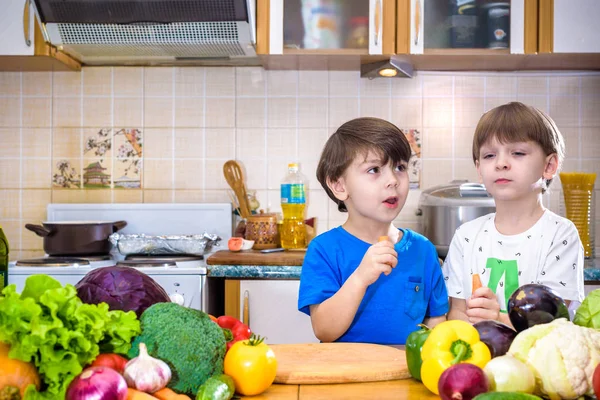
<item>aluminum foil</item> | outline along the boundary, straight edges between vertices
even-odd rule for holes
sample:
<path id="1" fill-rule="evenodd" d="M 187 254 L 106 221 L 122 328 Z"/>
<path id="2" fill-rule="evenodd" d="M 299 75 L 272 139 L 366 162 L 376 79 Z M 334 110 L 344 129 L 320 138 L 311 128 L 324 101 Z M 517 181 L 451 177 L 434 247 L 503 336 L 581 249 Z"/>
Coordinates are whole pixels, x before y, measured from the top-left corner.
<path id="1" fill-rule="evenodd" d="M 142 234 L 125 234 L 115 233 L 109 236 L 109 240 L 118 250 L 123 255 L 137 254 L 144 255 L 186 254 L 195 255 L 203 255 L 211 250 L 213 245 L 218 246 L 221 239 L 218 235 L 206 233 L 195 235 L 174 235 L 154 236 Z"/>

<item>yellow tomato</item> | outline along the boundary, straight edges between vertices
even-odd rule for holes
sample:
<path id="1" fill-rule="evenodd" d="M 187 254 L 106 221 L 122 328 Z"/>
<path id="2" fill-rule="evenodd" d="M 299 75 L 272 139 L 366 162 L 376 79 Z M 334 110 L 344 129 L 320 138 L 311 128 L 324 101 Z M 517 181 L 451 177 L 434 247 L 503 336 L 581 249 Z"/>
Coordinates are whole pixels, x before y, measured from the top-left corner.
<path id="1" fill-rule="evenodd" d="M 273 382 L 276 376 L 277 362 L 275 355 L 271 349 L 264 343 L 262 338 L 253 335 L 250 339 L 236 342 L 229 350 L 226 354 L 224 361 L 224 373 L 232 377 L 235 384 L 236 392 L 242 395 L 251 396 L 259 394 L 265 391 Z"/>

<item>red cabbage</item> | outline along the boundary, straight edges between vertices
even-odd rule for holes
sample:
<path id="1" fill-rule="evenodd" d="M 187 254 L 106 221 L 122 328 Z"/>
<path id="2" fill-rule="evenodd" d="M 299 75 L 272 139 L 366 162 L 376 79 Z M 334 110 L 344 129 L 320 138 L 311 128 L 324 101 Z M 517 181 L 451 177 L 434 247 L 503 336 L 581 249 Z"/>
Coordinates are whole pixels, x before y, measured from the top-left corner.
<path id="1" fill-rule="evenodd" d="M 108 304 L 110 310 L 134 311 L 139 317 L 145 309 L 156 303 L 165 302 L 170 302 L 169 296 L 157 282 L 147 275 L 133 268 L 112 266 L 94 269 L 88 273 L 75 285 L 78 296 L 84 303 L 95 304 L 104 302 Z"/>

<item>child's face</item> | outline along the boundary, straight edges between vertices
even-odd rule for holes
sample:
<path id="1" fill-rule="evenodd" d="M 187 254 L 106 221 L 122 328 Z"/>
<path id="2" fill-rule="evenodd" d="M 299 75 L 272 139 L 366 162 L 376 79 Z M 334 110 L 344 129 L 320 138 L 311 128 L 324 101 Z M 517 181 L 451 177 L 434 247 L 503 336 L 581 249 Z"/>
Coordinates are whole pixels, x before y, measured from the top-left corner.
<path id="1" fill-rule="evenodd" d="M 480 180 L 496 201 L 511 200 L 517 200 L 529 196 L 537 196 L 541 191 L 544 181 L 553 177 L 557 169 L 557 154 L 545 155 L 540 145 L 532 141 L 508 143 L 500 143 L 494 138 L 483 145 L 480 150 L 479 159 L 476 164 Z"/>
<path id="2" fill-rule="evenodd" d="M 382 157 L 375 152 L 369 151 L 366 156 L 362 154 L 358 155 L 339 180 L 332 183 L 330 187 L 337 198 L 343 201 L 348 209 L 349 217 L 358 221 L 374 221 L 384 223 L 389 223 L 395 219 L 405 203 L 409 188 L 408 167 L 406 161 L 396 165 L 388 164 L 382 165 Z"/>

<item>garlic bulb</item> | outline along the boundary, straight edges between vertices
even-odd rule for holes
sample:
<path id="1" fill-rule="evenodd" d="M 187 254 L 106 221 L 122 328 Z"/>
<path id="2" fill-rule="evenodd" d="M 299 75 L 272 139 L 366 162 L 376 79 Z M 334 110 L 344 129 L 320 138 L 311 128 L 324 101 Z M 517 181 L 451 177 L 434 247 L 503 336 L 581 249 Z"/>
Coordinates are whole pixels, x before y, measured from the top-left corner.
<path id="1" fill-rule="evenodd" d="M 127 362 L 123 375 L 129 387 L 148 393 L 152 393 L 164 388 L 171 379 L 171 371 L 168 365 L 161 360 L 151 357 L 148 353 L 145 343 L 139 343 L 139 356 Z"/>

